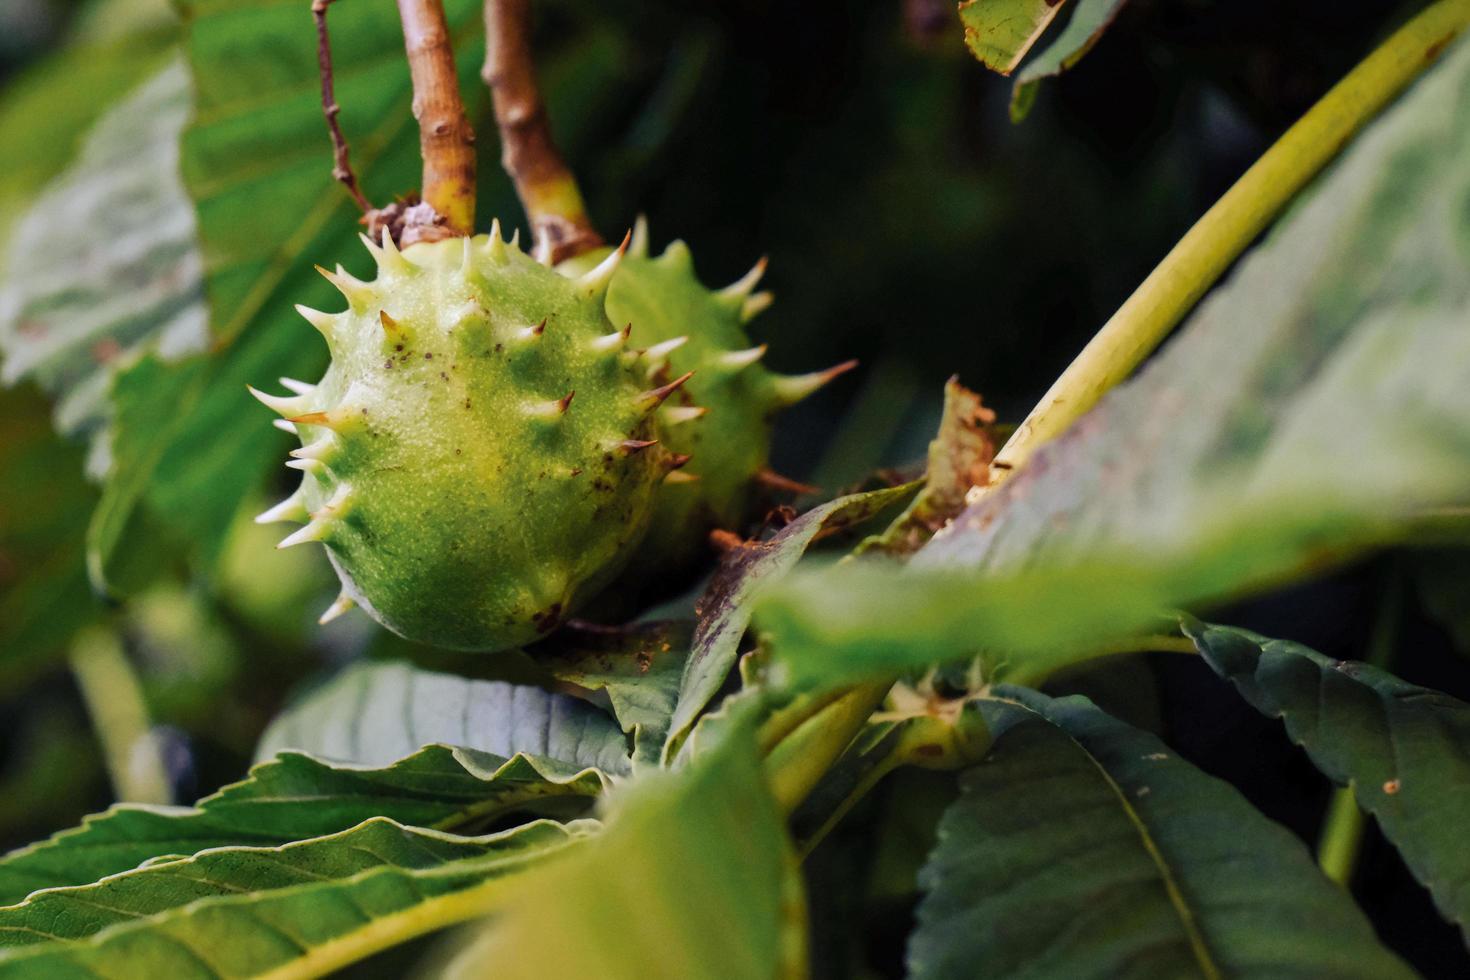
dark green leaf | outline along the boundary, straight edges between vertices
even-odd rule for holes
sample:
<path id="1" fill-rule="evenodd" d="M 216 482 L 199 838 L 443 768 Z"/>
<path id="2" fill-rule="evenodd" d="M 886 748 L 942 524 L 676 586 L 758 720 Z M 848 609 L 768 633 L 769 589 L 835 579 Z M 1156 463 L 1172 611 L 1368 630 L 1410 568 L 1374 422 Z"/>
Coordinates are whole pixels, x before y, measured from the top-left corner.
<path id="1" fill-rule="evenodd" d="M 916 487 L 908 485 L 845 496 L 813 508 L 766 541 L 747 541 L 726 554 L 699 604 L 700 619 L 679 688 L 679 697 L 663 756 L 672 758 L 691 725 L 723 684 L 738 654 L 738 647 L 752 616 L 754 593 L 787 575 L 819 535 L 861 523 L 913 493 Z"/>
<path id="2" fill-rule="evenodd" d="M 1267 716 L 1283 720 L 1290 739 L 1303 748 L 1318 768 L 1333 781 L 1351 787 L 1361 807 L 1374 816 L 1385 836 L 1398 848 L 1411 872 L 1430 890 L 1441 912 L 1470 935 L 1470 850 L 1466 846 L 1464 815 L 1470 812 L 1470 705 L 1439 692 L 1412 685 L 1368 664 L 1334 660 L 1293 642 L 1268 639 L 1242 630 L 1187 621 L 1184 627 L 1214 671 L 1232 682 L 1248 702 Z"/>
<path id="3" fill-rule="evenodd" d="M 194 854 L 205 849 L 236 846 L 273 846 L 344 831 L 372 817 L 386 817 L 404 824 L 448 830 L 489 822 L 509 812 L 542 810 L 591 798 L 603 788 L 599 774 L 518 756 L 507 759 L 468 749 L 433 744 L 384 768 L 372 769 L 330 764 L 298 753 L 286 753 L 254 767 L 246 780 L 226 787 L 192 807 L 120 805 L 86 819 L 81 826 L 0 858 L 0 906 L 17 902 L 38 889 L 79 885 L 130 870 L 158 856 Z"/>
<path id="4" fill-rule="evenodd" d="M 920 883 L 928 890 L 909 949 L 910 975 L 920 979 L 954 977 L 1196 977 L 1407 978 L 1414 974 L 1377 942 L 1367 921 L 1345 893 L 1320 874 L 1300 841 L 1259 814 L 1237 791 L 1180 760 L 1159 739 L 1111 719 L 1082 698 L 1051 699 L 1027 689 L 1002 687 L 978 706 L 996 740 L 989 760 L 962 775 L 962 796 L 946 813 Z"/>
<path id="5" fill-rule="evenodd" d="M 466 838 L 402 825 L 376 817 L 342 833 L 278 847 L 213 849 L 188 858 L 167 859 L 84 886 L 38 892 L 20 904 L 0 909 L 0 978 L 118 977 L 217 978 L 255 976 L 289 969 L 296 976 L 318 976 L 393 944 L 484 913 L 504 903 L 515 887 L 515 877 L 577 841 L 589 827 L 541 821 L 488 837 Z"/>
<path id="6" fill-rule="evenodd" d="M 627 740 L 612 717 L 585 702 L 530 686 L 468 679 L 453 675 L 420 670 L 404 663 L 364 663 L 353 665 L 288 708 L 263 734 L 257 756 L 264 759 L 284 750 L 302 751 L 317 757 L 368 766 L 386 766 L 432 743 L 455 746 L 506 757 L 523 754 L 577 768 L 593 768 L 607 774 L 622 775 L 629 772 Z"/>
<path id="7" fill-rule="evenodd" d="M 885 582 L 869 570 L 843 570 L 805 585 L 799 573 L 766 599 L 768 615 L 761 620 L 796 676 L 835 678 L 845 673 L 902 670 L 982 648 L 1037 674 L 1090 654 L 1148 625 L 1148 610 L 1212 602 L 1317 570 L 1396 536 L 1406 522 L 1430 508 L 1464 503 L 1470 480 L 1470 391 L 1463 365 L 1470 361 L 1470 279 L 1464 273 L 1470 211 L 1443 205 L 1470 195 L 1470 45 L 1460 43 L 1356 142 L 1279 228 L 1201 308 L 1161 354 L 1062 437 L 1035 453 L 1023 471 L 977 502 Z M 864 591 L 843 601 L 842 575 L 862 576 Z"/>

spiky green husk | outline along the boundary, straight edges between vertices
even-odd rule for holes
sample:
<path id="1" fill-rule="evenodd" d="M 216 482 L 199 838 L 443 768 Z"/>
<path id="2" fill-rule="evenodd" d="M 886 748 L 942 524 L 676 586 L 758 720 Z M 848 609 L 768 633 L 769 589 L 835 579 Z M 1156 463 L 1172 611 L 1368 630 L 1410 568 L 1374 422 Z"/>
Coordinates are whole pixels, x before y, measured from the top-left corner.
<path id="1" fill-rule="evenodd" d="M 380 270 L 372 283 L 325 272 L 346 296 L 349 308 L 340 315 L 301 310 L 328 340 L 332 364 L 315 387 L 289 383 L 297 393 L 288 398 L 262 396 L 303 438 L 291 465 L 305 472 L 300 489 L 260 519 L 304 522 L 282 545 L 320 540 L 342 579 L 343 595 L 324 620 L 355 604 L 404 637 L 448 648 L 498 651 L 547 633 L 620 570 L 645 534 L 659 485 L 683 460 L 658 443 L 657 411 L 674 390 L 644 383 L 644 362 L 603 314 L 604 293 L 620 256 L 614 255 L 576 280 L 557 275 L 500 238 L 498 227 L 488 236 L 415 244 L 400 253 L 388 238 L 381 247 L 368 243 Z"/>
<path id="2" fill-rule="evenodd" d="M 682 240 L 671 243 L 659 257 L 649 257 L 647 226 L 640 217 L 628 253 L 614 275 L 606 299 L 607 316 L 616 324 L 631 324 L 631 346 L 665 355 L 668 363 L 644 366 L 650 381 L 694 372 L 678 397 L 679 407 L 668 411 L 664 442 L 674 451 L 691 457 L 679 480 L 666 483 L 658 490 L 656 519 L 632 563 L 636 570 L 671 571 L 684 566 L 708 549 L 706 537 L 712 528 L 737 529 L 747 518 L 757 478 L 767 471 L 773 417 L 778 411 L 806 397 L 852 364 L 806 375 L 781 376 L 761 364 L 767 345 L 753 345 L 744 326 L 770 304 L 773 295 L 755 291 L 766 264 L 762 259 L 743 278 L 720 290 L 707 289 L 697 278 L 689 248 Z M 605 249 L 570 259 L 559 267 L 565 275 L 581 274 L 608 255 Z"/>

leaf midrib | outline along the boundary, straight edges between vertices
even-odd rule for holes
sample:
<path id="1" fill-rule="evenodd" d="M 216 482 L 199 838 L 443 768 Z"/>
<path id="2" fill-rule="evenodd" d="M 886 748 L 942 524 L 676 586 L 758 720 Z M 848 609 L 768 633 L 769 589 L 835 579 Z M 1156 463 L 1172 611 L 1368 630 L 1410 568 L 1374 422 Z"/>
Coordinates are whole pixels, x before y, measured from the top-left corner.
<path id="1" fill-rule="evenodd" d="M 1097 771 L 1117 800 L 1123 812 L 1136 831 L 1147 854 L 1157 869 L 1170 904 L 1178 917 L 1195 959 L 1207 980 L 1222 980 L 1223 974 L 1213 958 L 1187 901 L 1169 864 L 1155 841 L 1146 823 L 1128 798 L 1124 790 L 1095 755 L 1080 741 L 1064 728 L 1023 703 L 1012 699 L 997 697 L 995 699 L 1025 710 L 1042 722 L 1060 733 L 1077 748 Z"/>
<path id="2" fill-rule="evenodd" d="M 496 874 L 466 888 L 431 897 L 386 916 L 370 918 L 363 927 L 309 948 L 303 956 L 260 976 L 281 979 L 316 977 L 424 931 L 406 932 L 397 928 L 403 920 L 426 920 L 434 927 L 446 926 L 481 914 L 481 901 L 490 899 L 526 865 L 542 861 L 579 842 L 587 833 L 570 832 L 565 839 L 552 841 L 516 853 L 501 855 L 475 855 L 447 861 L 440 867 L 421 869 L 382 865 L 341 878 L 329 878 L 260 891 L 208 896 L 127 922 L 115 923 L 80 939 L 55 936 L 56 944 L 36 944 L 0 952 L 0 966 L 27 959 L 66 954 L 87 947 L 99 947 L 122 933 L 153 929 L 213 906 L 238 906 L 254 921 L 274 930 L 274 926 L 253 914 L 249 906 L 255 894 L 274 899 L 314 890 L 349 890 L 376 876 L 402 875 L 411 881 L 470 874 L 462 865 L 471 862 L 486 862 Z M 97 884 L 42 890 L 48 892 L 92 888 Z M 145 873 L 148 869 L 139 868 L 102 879 Z M 158 928 L 157 937 L 180 942 L 179 938 Z M 243 848 L 260 852 L 280 851 L 289 844 L 273 848 Z M 47 935 L 31 926 L 7 927 Z M 214 976 L 223 978 L 207 961 L 201 960 Z M 210 878 L 210 884 L 223 884 Z"/>

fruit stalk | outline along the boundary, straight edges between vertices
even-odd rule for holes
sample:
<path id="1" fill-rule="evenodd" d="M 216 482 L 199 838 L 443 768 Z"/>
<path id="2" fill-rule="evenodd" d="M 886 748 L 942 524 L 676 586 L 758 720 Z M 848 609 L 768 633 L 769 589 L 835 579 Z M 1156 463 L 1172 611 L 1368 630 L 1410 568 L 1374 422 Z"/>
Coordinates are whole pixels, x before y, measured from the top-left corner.
<path id="1" fill-rule="evenodd" d="M 481 76 L 491 92 L 502 145 L 502 166 L 512 179 L 531 225 L 536 259 L 551 265 L 602 245 L 603 240 L 592 226 L 575 179 L 556 147 L 536 81 L 531 50 L 529 0 L 486 0 L 484 11 L 486 34 L 486 58 Z"/>
<path id="2" fill-rule="evenodd" d="M 439 215 L 441 233 L 430 234 L 428 225 L 413 229 L 415 239 L 464 236 L 473 234 L 476 165 L 474 135 L 463 106 L 442 0 L 398 0 L 413 88 L 413 113 L 419 124 L 423 169 L 421 197 Z"/>

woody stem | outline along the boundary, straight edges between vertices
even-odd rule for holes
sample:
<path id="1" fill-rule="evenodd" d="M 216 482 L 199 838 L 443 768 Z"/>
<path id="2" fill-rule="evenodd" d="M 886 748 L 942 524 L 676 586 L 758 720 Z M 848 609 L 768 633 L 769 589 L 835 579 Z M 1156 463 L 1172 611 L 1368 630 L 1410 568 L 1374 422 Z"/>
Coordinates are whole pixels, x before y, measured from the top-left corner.
<path id="1" fill-rule="evenodd" d="M 423 169 L 421 197 L 441 217 L 440 227 L 452 237 L 473 234 L 476 165 L 474 135 L 463 106 L 442 0 L 398 0 L 413 88 L 413 113 L 419 124 Z"/>
<path id="2" fill-rule="evenodd" d="M 549 265 L 604 244 L 602 237 L 593 229 L 577 182 L 556 147 L 536 81 L 531 49 L 529 0 L 486 0 L 484 10 L 486 33 L 486 58 L 481 76 L 491 92 L 502 146 L 502 166 L 513 181 L 531 226 L 537 258 Z"/>

